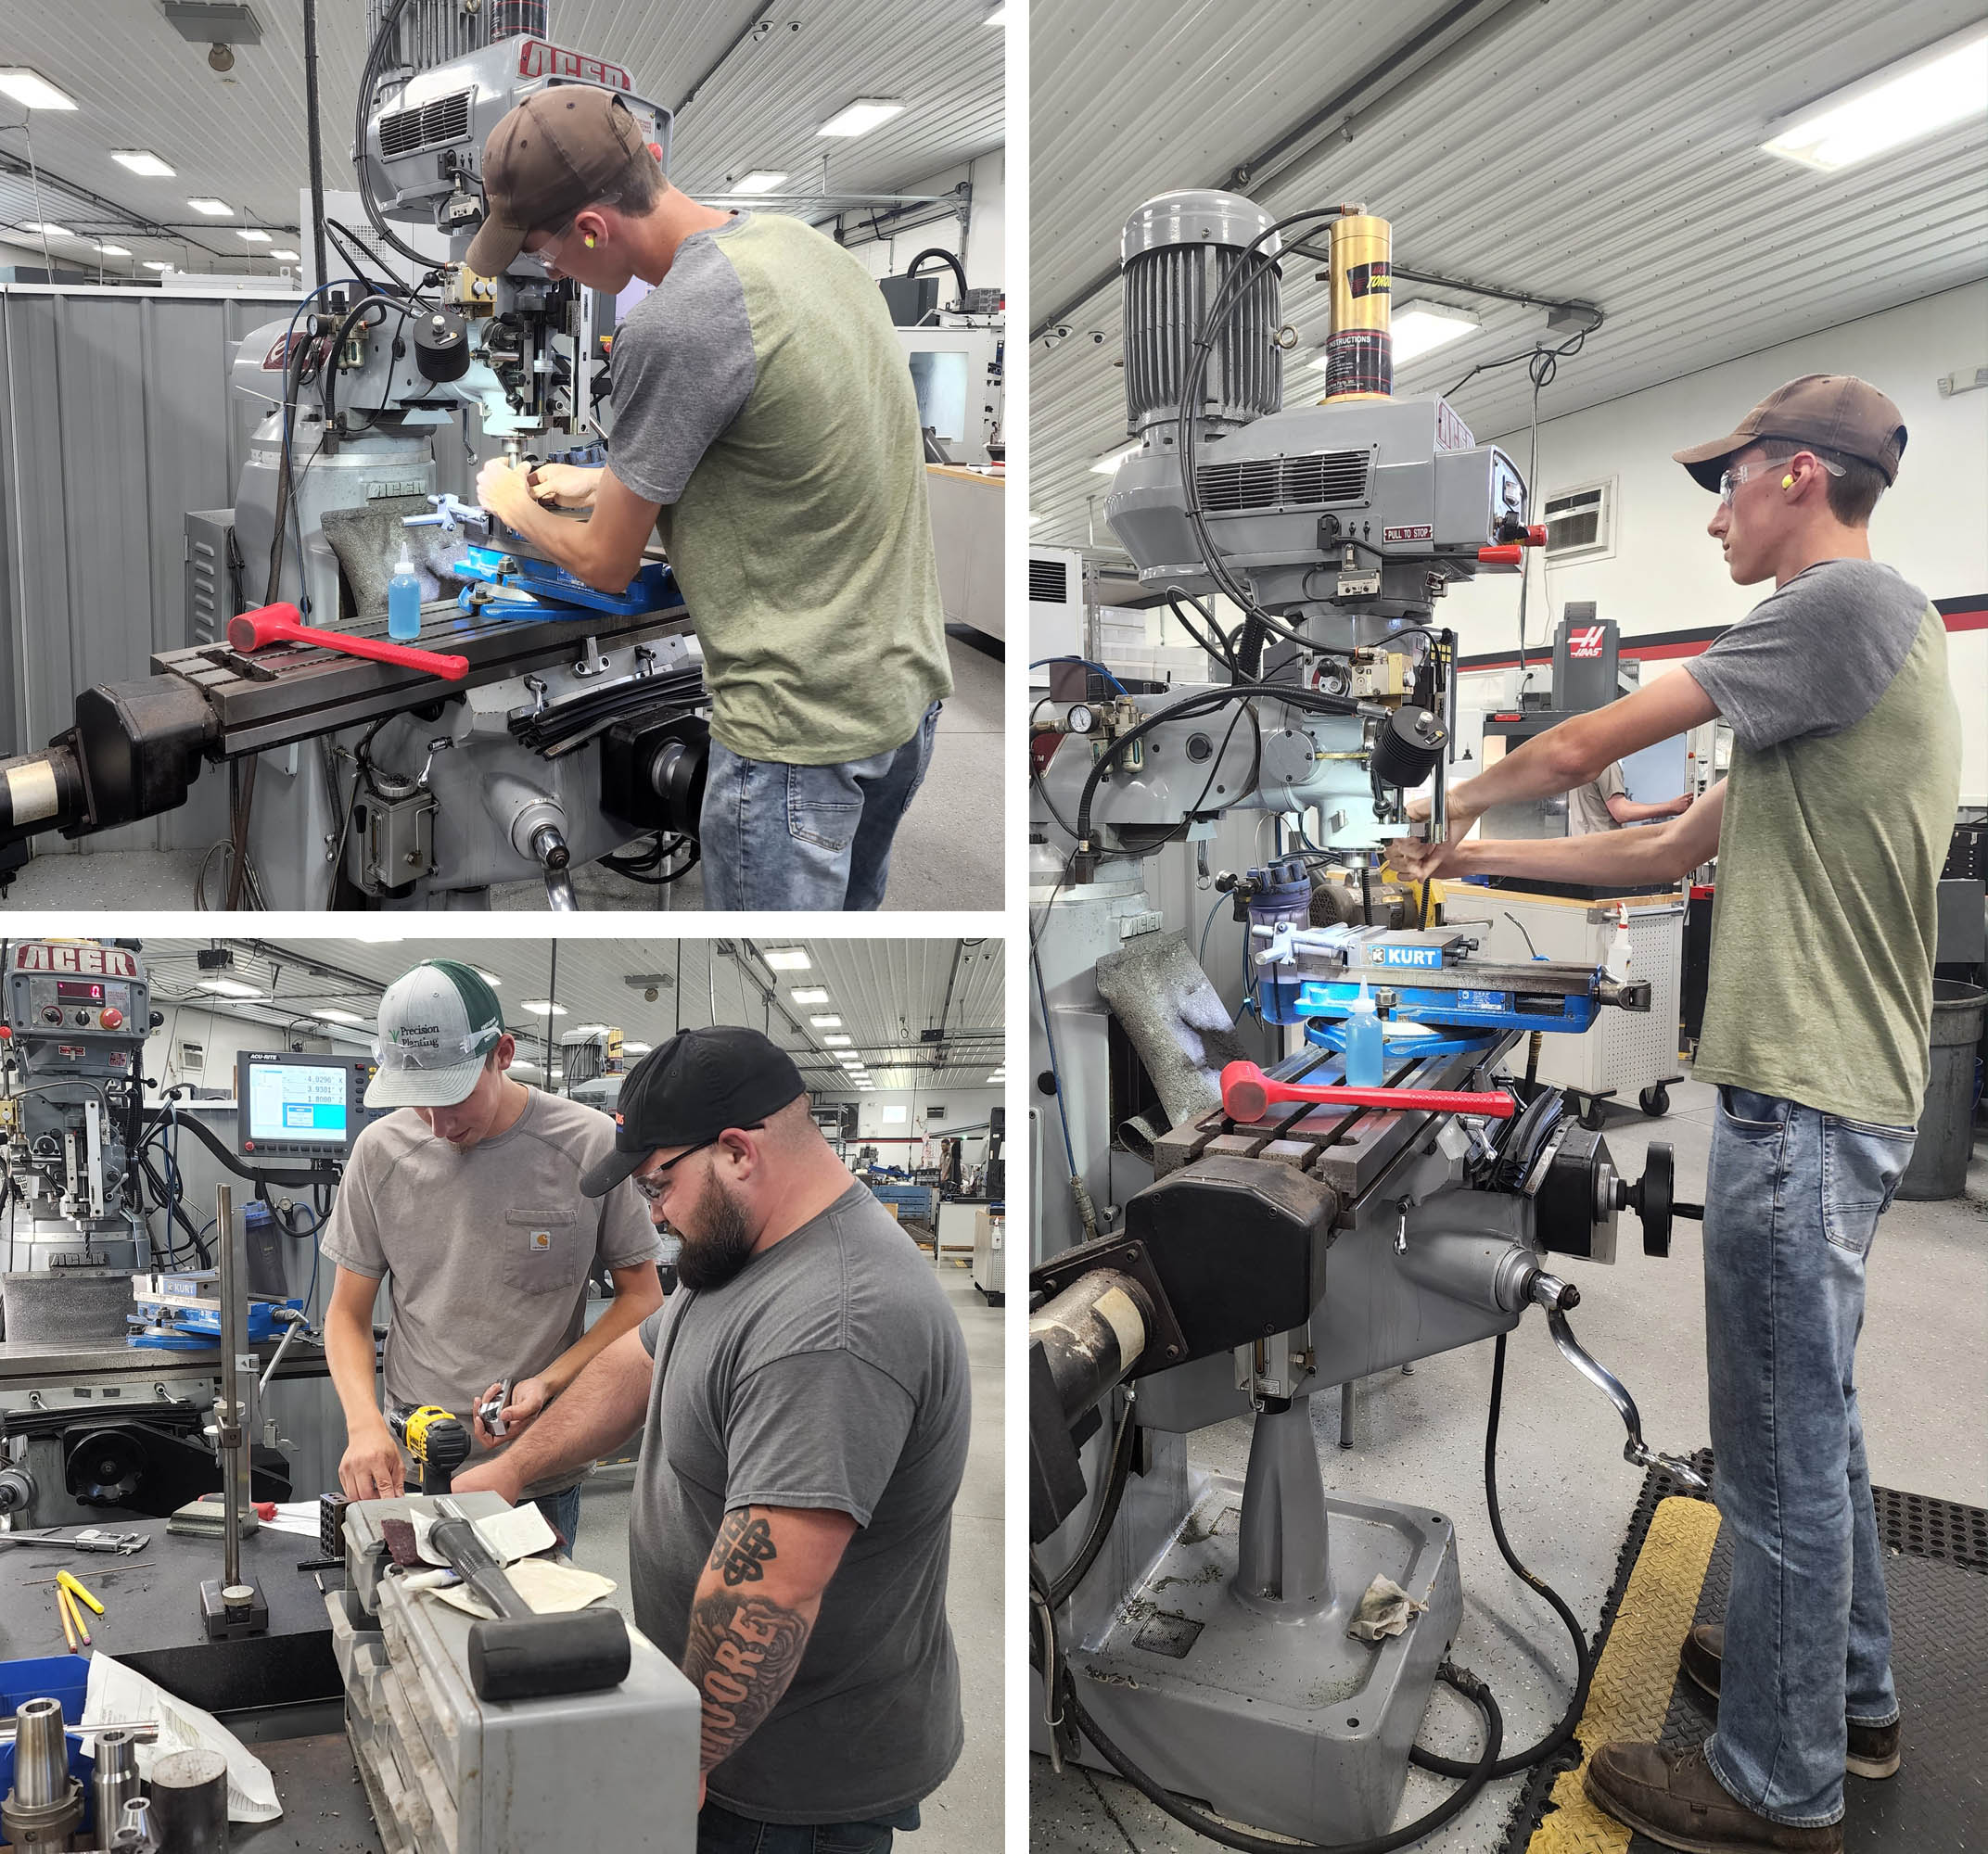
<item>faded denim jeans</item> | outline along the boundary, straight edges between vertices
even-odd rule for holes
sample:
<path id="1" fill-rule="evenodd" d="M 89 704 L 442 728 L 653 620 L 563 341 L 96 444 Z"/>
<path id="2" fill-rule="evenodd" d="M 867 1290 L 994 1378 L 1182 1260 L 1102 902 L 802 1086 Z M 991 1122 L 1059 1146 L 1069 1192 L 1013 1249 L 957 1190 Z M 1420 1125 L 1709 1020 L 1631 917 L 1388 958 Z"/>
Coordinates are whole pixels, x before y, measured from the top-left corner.
<path id="1" fill-rule="evenodd" d="M 921 1825 L 918 1805 L 877 1820 L 811 1825 L 768 1823 L 739 1815 L 707 1800 L 698 1818 L 697 1854 L 890 1854 L 896 1832 L 915 1830 Z"/>
<path id="2" fill-rule="evenodd" d="M 705 899 L 708 908 L 732 910 L 868 911 L 882 905 L 894 836 L 928 768 L 941 704 L 933 703 L 911 738 L 896 749 L 858 760 L 817 767 L 743 758 L 712 739 L 699 828 Z"/>
<path id="3" fill-rule="evenodd" d="M 1825 1825 L 1842 1817 L 1847 1718 L 1876 1726 L 1897 1720 L 1887 1600 L 1854 1374 L 1854 1351 L 1864 1318 L 1866 1261 L 1877 1225 L 1910 1158 L 1917 1130 L 1861 1123 L 1743 1089 L 1720 1087 L 1703 1219 L 1708 1369 L 1716 1505 L 1734 1544 L 1716 1731 L 1704 1748 L 1714 1775 L 1745 1807 L 1783 1824 Z"/>

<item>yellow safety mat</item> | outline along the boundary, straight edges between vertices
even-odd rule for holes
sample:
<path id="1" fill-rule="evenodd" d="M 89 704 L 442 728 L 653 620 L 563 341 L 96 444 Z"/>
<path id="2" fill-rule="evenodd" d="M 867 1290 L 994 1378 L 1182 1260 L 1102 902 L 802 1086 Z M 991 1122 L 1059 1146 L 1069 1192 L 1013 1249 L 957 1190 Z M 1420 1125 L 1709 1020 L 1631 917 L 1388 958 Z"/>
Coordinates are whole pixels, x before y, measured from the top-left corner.
<path id="1" fill-rule="evenodd" d="M 1589 1802 L 1581 1784 L 1586 1759 L 1599 1745 L 1614 1740 L 1653 1742 L 1662 1734 L 1678 1671 L 1678 1655 L 1694 1619 L 1720 1523 L 1716 1508 L 1706 1501 L 1674 1496 L 1658 1503 L 1593 1677 L 1586 1711 L 1576 1730 L 1584 1764 L 1556 1779 L 1549 1809 L 1528 1844 L 1528 1854 L 1625 1854 L 1634 1832 Z"/>

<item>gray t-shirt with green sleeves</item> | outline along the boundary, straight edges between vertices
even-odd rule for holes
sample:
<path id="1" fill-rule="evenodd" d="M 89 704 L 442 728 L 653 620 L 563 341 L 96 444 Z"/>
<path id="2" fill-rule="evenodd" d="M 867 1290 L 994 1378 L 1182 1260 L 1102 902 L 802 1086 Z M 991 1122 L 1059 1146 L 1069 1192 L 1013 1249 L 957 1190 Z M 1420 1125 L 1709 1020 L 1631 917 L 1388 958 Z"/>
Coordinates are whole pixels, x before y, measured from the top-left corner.
<path id="1" fill-rule="evenodd" d="M 637 1623 L 681 1665 L 695 1589 L 725 1512 L 752 1505 L 842 1510 L 857 1521 L 790 1687 L 760 1727 L 708 1776 L 711 1798 L 753 1819 L 785 1823 L 870 1820 L 905 1809 L 932 1792 L 951 1770 L 964 1743 L 957 1660 L 945 1610 L 952 1507 L 963 1473 L 970 1425 L 970 1390 L 963 1336 L 928 1261 L 865 1187 L 856 1183 L 824 1213 L 754 1258 L 735 1278 L 712 1290 L 678 1289 L 640 1331 L 656 1363 L 631 1517 L 629 1562 Z"/>
<path id="2" fill-rule="evenodd" d="M 1721 828 L 1705 1025 L 1694 1069 L 1697 1078 L 1783 1098 L 1829 1113 L 1892 1127 L 1916 1124 L 1927 1078 L 1938 880 L 1953 829 L 1959 787 L 1960 720 L 1949 676 L 1944 621 L 1922 593 L 1891 567 L 1862 560 L 1829 560 L 1794 576 L 1686 667 L 1733 729 L 1734 747 Z"/>
<path id="3" fill-rule="evenodd" d="M 663 504 L 657 526 L 703 648 L 715 738 L 742 757 L 820 766 L 864 758 L 902 746 L 951 687 L 917 405 L 906 357 L 876 284 L 852 255 L 791 216 L 750 212 L 684 240 L 667 274 L 617 329 L 612 353 L 610 469 L 636 496 Z"/>
<path id="4" fill-rule="evenodd" d="M 356 1141 L 322 1247 L 325 1260 L 374 1279 L 390 1276 L 392 1305 L 382 1368 L 389 1405 L 432 1403 L 469 1421 L 472 1403 L 494 1381 L 534 1375 L 553 1364 L 582 1334 L 587 1279 L 597 1261 L 617 1268 L 656 1259 L 656 1235 L 632 1186 L 625 1183 L 599 1200 L 580 1194 L 580 1173 L 614 1147 L 615 1123 L 594 1108 L 529 1088 L 526 1107 L 510 1129 L 461 1153 L 435 1135 L 412 1109 L 401 1109 L 368 1125 Z M 574 1484 L 580 1473 L 570 1470 L 526 1491 L 533 1496 Z"/>

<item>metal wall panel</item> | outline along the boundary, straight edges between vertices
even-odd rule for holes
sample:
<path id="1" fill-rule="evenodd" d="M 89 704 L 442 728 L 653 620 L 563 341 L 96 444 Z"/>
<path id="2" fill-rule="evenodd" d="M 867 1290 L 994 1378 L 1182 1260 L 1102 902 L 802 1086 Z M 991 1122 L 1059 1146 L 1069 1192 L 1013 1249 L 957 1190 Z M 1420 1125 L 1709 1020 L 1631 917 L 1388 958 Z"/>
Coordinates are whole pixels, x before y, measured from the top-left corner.
<path id="1" fill-rule="evenodd" d="M 0 359 L 6 390 L 0 405 L 0 608 L 6 619 L 0 745 L 16 752 L 40 745 L 70 723 L 76 693 L 94 683 L 142 678 L 153 653 L 186 641 L 183 524 L 187 510 L 229 505 L 261 407 L 227 388 L 234 348 L 248 331 L 290 311 L 295 298 L 163 297 L 115 291 L 8 288 L 0 292 Z M 220 831 L 222 781 L 206 778 L 180 812 L 70 845 L 57 836 L 37 840 L 37 851 L 186 847 L 211 842 Z"/>

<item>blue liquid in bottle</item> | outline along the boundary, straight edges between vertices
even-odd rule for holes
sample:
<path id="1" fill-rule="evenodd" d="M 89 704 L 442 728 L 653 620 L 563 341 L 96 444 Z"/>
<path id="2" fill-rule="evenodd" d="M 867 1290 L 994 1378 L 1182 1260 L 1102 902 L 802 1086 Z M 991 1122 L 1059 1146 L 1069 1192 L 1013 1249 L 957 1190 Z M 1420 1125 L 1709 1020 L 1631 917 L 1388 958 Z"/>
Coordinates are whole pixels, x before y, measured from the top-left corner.
<path id="1" fill-rule="evenodd" d="M 1363 982 L 1358 997 L 1350 1009 L 1345 1020 L 1344 1074 L 1347 1086 L 1375 1087 L 1383 1084 L 1384 1072 L 1384 1045 L 1383 1026 Z"/>
<path id="2" fill-rule="evenodd" d="M 421 586 L 405 542 L 388 585 L 389 637 L 399 641 L 419 638 L 421 626 Z"/>

